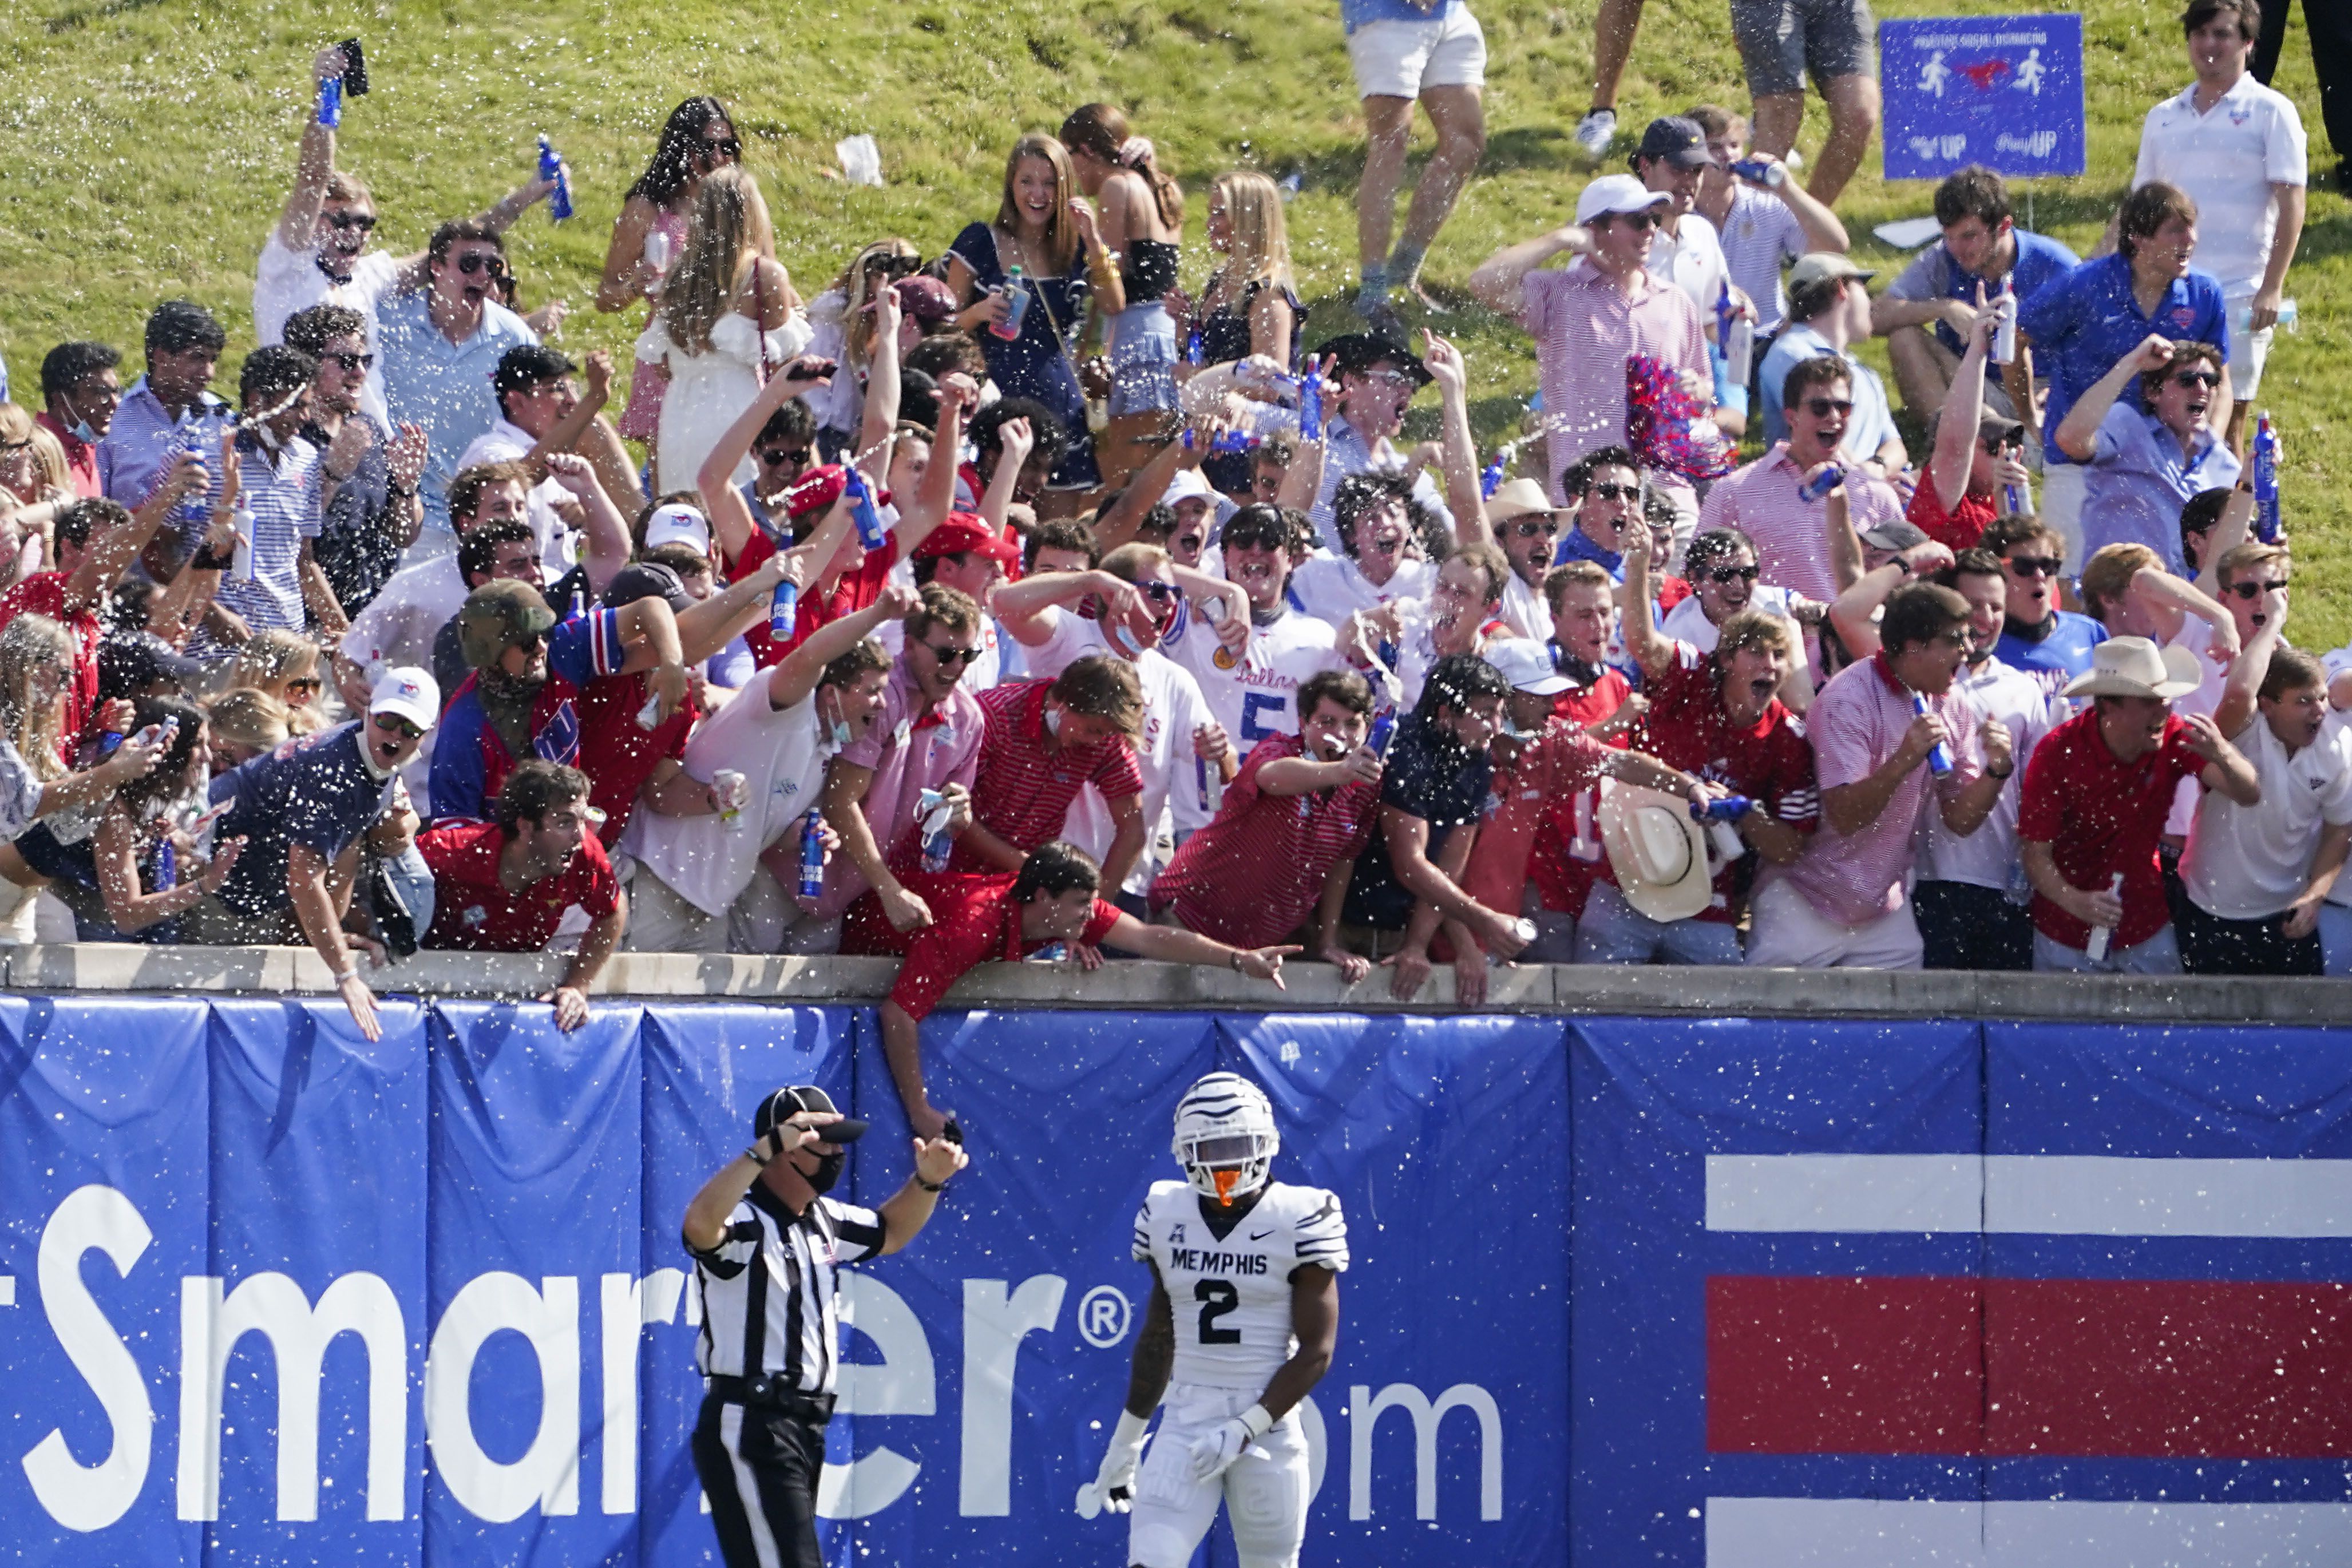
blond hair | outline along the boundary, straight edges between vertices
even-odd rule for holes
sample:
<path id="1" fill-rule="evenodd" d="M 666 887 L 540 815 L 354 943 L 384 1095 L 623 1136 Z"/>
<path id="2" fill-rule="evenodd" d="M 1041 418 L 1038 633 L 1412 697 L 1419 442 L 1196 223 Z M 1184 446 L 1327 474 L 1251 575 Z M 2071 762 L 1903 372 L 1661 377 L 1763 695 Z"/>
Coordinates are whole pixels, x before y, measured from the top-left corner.
<path id="1" fill-rule="evenodd" d="M 663 286 L 662 321 L 673 343 L 689 354 L 708 353 L 712 329 L 730 310 L 744 268 L 772 253 L 772 229 L 756 179 L 740 166 L 732 164 L 713 171 L 701 181 L 679 260 Z"/>
<path id="2" fill-rule="evenodd" d="M 35 777 L 45 784 L 61 778 L 67 771 L 61 755 L 61 700 L 36 702 L 32 681 L 46 668 L 66 671 L 69 679 L 76 659 L 76 646 L 70 634 L 58 621 L 29 612 L 17 615 L 0 634 L 0 728 Z"/>
<path id="3" fill-rule="evenodd" d="M 62 445 L 23 407 L 12 402 L 0 402 L 0 441 L 13 447 L 29 442 L 38 481 L 43 487 L 71 491 L 73 485 L 69 468 Z"/>
<path id="4" fill-rule="evenodd" d="M 215 699 L 207 707 L 208 725 L 211 734 L 217 739 L 267 752 L 274 749 L 288 738 L 288 712 L 284 703 L 262 690 L 250 687 L 236 687 Z"/>
<path id="5" fill-rule="evenodd" d="M 868 289 L 867 261 L 877 257 L 920 260 L 920 252 L 911 240 L 894 235 L 868 245 L 859 251 L 832 283 L 831 289 L 844 297 L 842 322 L 845 356 L 852 366 L 863 368 L 869 363 L 875 339 L 877 313 L 868 309 L 879 290 Z"/>
<path id="6" fill-rule="evenodd" d="M 2149 546 L 2135 542 L 2119 542 L 2101 547 L 2084 563 L 2079 578 L 2079 589 L 2088 614 L 2102 619 L 2129 591 L 2138 573 L 2143 570 L 2162 570 L 2162 561 Z"/>
<path id="7" fill-rule="evenodd" d="M 320 652 L 318 645 L 297 632 L 282 628 L 267 628 L 254 634 L 240 649 L 234 661 L 230 682 L 233 687 L 267 688 L 304 672 L 316 673 Z"/>
<path id="8" fill-rule="evenodd" d="M 1219 175 L 1212 183 L 1213 195 L 1223 200 L 1232 230 L 1230 268 L 1234 287 L 1261 281 L 1296 290 L 1280 190 L 1267 175 L 1252 171 L 1233 171 Z"/>
<path id="9" fill-rule="evenodd" d="M 1068 273 L 1076 258 L 1080 240 L 1075 225 L 1068 217 L 1069 205 L 1078 192 L 1066 150 L 1057 139 L 1042 132 L 1029 132 L 1017 139 L 1006 161 L 1000 206 L 995 224 L 1003 233 L 1016 236 L 1020 233 L 1015 185 L 1020 163 L 1031 157 L 1047 162 L 1055 172 L 1055 194 L 1046 227 L 1047 251 L 1053 261 L 1056 277 Z"/>

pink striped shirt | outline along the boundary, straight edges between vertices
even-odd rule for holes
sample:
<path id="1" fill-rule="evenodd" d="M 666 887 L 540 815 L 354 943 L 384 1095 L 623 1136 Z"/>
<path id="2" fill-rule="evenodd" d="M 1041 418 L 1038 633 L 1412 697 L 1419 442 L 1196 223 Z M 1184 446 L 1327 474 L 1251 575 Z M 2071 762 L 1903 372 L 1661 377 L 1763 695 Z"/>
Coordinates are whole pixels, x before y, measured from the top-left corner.
<path id="1" fill-rule="evenodd" d="M 1797 861 L 1781 873 L 1824 919 L 1857 927 L 1903 906 L 1912 877 L 1923 812 L 1939 809 L 1930 795 L 1948 795 L 1972 784 L 1983 772 L 1977 709 L 1958 688 L 1925 699 L 1948 729 L 1954 766 L 1939 779 L 1923 760 L 1903 779 L 1879 816 L 1849 837 L 1833 828 L 1825 801 L 1818 827 Z M 1818 786 L 1822 795 L 1867 778 L 1895 753 L 1916 716 L 1909 694 L 1895 679 L 1883 652 L 1840 672 L 1822 688 L 1803 722 L 1813 749 Z"/>
<path id="2" fill-rule="evenodd" d="M 1549 483 L 1554 501 L 1563 500 L 1558 476 L 1586 452 L 1626 441 L 1626 358 L 1634 353 L 1652 356 L 1675 368 L 1708 374 L 1708 363 L 1699 311 L 1680 289 L 1637 273 L 1629 292 L 1580 257 L 1568 268 L 1528 272 L 1521 281 L 1522 322 L 1536 340 L 1546 419 Z"/>
<path id="3" fill-rule="evenodd" d="M 1716 482 L 1702 504 L 1699 529 L 1734 528 L 1752 541 L 1764 581 L 1823 602 L 1834 601 L 1840 590 L 1832 567 L 1826 534 L 1826 502 L 1800 498 L 1804 471 L 1790 455 L 1785 440 L 1759 458 Z M 1852 525 L 1857 533 L 1903 517 L 1903 507 L 1893 488 L 1846 462 L 1845 491 Z"/>

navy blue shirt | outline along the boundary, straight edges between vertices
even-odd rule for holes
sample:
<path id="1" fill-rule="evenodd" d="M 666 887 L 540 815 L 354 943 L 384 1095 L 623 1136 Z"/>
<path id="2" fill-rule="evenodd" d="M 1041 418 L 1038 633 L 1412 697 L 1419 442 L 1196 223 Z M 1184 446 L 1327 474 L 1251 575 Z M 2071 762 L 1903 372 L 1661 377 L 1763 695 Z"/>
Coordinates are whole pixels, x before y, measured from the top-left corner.
<path id="1" fill-rule="evenodd" d="M 1995 657 L 2032 679 L 2049 695 L 2055 697 L 2072 680 L 2092 669 L 2095 648 L 2109 637 L 2105 626 L 2095 618 L 2060 609 L 2042 623 L 2039 638 L 2021 634 L 2018 623 L 2011 619 L 1995 648 Z"/>
<path id="2" fill-rule="evenodd" d="M 1594 542 L 1580 527 L 1570 526 L 1562 536 L 1555 556 L 1555 566 L 1579 561 L 1588 561 L 1601 566 L 1615 581 L 1623 581 L 1622 554 Z"/>
<path id="3" fill-rule="evenodd" d="M 2221 284 L 2211 275 L 2193 269 L 2171 283 L 2153 313 L 2142 313 L 2133 294 L 2129 259 L 2116 253 L 2078 266 L 2021 302 L 2019 326 L 2032 339 L 2037 372 L 2047 374 L 2050 385 L 2042 423 L 2045 461 L 2063 464 L 2073 461 L 2056 446 L 2056 431 L 2074 402 L 2151 333 L 2174 342 L 2200 342 L 2215 346 L 2227 363 L 2230 351 L 2228 319 Z M 2132 405 L 2139 396 L 2136 377 L 2124 389 L 2117 402 Z"/>
<path id="4" fill-rule="evenodd" d="M 1492 762 L 1487 752 L 1472 753 L 1414 714 L 1400 721 L 1384 768 L 1380 801 L 1428 823 L 1427 858 L 1435 861 L 1452 828 L 1476 824 L 1487 813 Z M 1369 844 L 1357 859 L 1341 916 L 1347 923 L 1402 932 L 1408 924 L 1416 898 L 1396 879 L 1383 828 L 1376 824 Z"/>
<path id="5" fill-rule="evenodd" d="M 330 861 L 375 823 L 389 804 L 397 781 L 396 773 L 378 776 L 368 768 L 361 750 L 363 721 L 353 721 L 283 745 L 213 779 L 208 797 L 214 805 L 233 797 L 236 802 L 216 828 L 217 842 L 242 836 L 248 841 L 218 896 L 225 906 L 239 915 L 257 915 L 289 905 L 288 874 L 291 846 L 301 842 Z"/>

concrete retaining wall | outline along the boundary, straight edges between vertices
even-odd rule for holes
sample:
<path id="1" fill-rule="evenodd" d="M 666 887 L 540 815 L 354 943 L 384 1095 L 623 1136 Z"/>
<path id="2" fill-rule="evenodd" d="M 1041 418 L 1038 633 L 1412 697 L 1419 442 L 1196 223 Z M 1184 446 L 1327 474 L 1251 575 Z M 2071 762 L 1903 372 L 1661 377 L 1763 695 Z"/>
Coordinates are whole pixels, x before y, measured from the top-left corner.
<path id="1" fill-rule="evenodd" d="M 2352 983 L 2319 979 L 2092 977 L 2050 974 L 1770 971 L 1675 967 L 1522 966 L 1494 969 L 1484 1011 L 1625 1016 L 1931 1017 L 2161 1023 L 2352 1024 Z M 1130 961 L 1091 973 L 1037 963 L 981 965 L 947 994 L 945 1008 L 1223 1009 L 1255 1013 L 1305 1011 L 1457 1013 L 1450 969 L 1439 965 L 1414 1004 L 1393 1003 L 1384 970 L 1350 987 L 1327 964 L 1297 964 L 1286 970 L 1286 992 L 1225 970 Z M 70 991 L 326 994 L 333 991 L 325 964 L 310 949 L 67 944 L 0 949 L 0 988 L 33 993 Z M 873 1002 L 885 995 L 898 970 L 895 959 L 622 953 L 608 963 L 597 994 L 639 997 Z M 368 977 L 379 994 L 522 997 L 544 994 L 562 973 L 562 957 L 425 952 Z"/>

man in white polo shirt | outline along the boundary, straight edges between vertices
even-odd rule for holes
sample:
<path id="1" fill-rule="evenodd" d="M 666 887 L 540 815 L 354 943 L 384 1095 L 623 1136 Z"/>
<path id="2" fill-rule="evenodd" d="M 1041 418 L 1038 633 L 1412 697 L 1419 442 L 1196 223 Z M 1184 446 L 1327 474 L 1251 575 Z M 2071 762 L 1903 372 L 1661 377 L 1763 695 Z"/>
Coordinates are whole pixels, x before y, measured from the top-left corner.
<path id="1" fill-rule="evenodd" d="M 2256 80 L 2246 68 L 2261 26 L 2261 0 L 2190 0 L 2182 18 L 2195 82 L 2149 110 L 2144 121 L 2133 187 L 2161 182 L 2185 191 L 2198 205 L 2198 264 L 2221 282 L 2233 340 L 2228 367 L 2234 404 L 2226 431 L 2230 446 L 2243 456 L 2245 421 L 2258 387 L 2305 216 L 2306 137 L 2290 99 Z M 2116 227 L 2112 220 L 2103 248 L 2113 248 Z"/>

